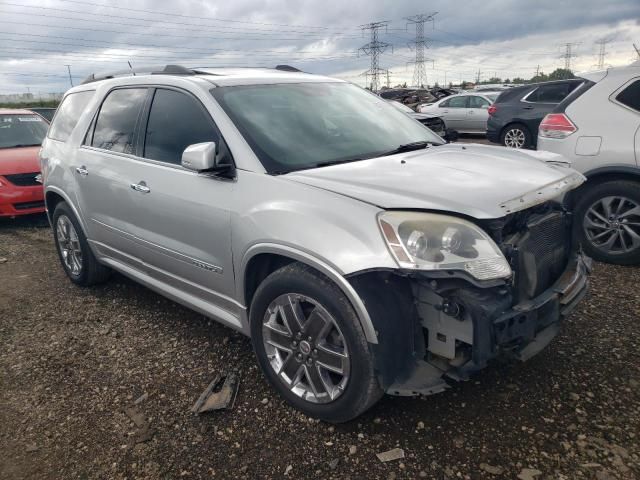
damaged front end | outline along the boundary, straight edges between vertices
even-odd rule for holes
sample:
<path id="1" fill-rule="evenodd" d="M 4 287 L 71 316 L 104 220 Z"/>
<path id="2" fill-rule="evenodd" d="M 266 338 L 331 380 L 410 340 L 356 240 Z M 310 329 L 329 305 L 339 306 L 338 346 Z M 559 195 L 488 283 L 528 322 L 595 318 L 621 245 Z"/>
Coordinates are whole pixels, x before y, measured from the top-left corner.
<path id="1" fill-rule="evenodd" d="M 499 248 L 511 269 L 511 275 L 498 279 L 480 280 L 464 270 L 402 270 L 362 273 L 349 279 L 362 297 L 376 327 L 379 343 L 373 346 L 381 383 L 388 394 L 407 396 L 437 393 L 447 388 L 446 379 L 465 380 L 472 373 L 485 367 L 490 360 L 499 356 L 507 356 L 524 361 L 541 351 L 558 333 L 560 321 L 571 312 L 587 291 L 591 260 L 571 247 L 571 214 L 557 202 L 548 202 L 498 219 L 477 223 Z"/>

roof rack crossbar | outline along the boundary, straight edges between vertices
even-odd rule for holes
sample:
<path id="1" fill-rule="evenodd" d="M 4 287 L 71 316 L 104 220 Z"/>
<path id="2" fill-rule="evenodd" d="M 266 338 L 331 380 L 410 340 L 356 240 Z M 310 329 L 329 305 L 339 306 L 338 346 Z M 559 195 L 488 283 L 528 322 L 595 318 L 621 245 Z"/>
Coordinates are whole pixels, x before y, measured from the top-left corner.
<path id="1" fill-rule="evenodd" d="M 145 67 L 131 68 L 131 69 L 95 74 L 97 73 L 91 74 L 81 83 L 84 84 L 91 83 L 97 81 L 125 76 L 129 76 L 139 74 L 155 74 L 178 75 L 194 75 L 196 72 L 183 66 L 170 64 L 165 66 Z"/>

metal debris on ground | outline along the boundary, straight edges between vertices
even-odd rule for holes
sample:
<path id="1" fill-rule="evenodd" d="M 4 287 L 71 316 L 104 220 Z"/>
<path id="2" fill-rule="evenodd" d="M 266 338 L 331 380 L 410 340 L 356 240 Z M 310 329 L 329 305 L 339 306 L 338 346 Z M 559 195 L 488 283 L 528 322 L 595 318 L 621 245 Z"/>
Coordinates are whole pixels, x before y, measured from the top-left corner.
<path id="1" fill-rule="evenodd" d="M 401 459 L 405 457 L 404 450 L 400 448 L 395 448 L 388 451 L 379 453 L 376 454 L 377 458 L 382 462 L 387 462 Z"/>
<path id="2" fill-rule="evenodd" d="M 192 412 L 200 414 L 209 411 L 224 409 L 229 409 L 233 408 L 239 385 L 239 374 L 233 372 L 226 375 L 218 374 L 203 392 L 191 409 Z"/>

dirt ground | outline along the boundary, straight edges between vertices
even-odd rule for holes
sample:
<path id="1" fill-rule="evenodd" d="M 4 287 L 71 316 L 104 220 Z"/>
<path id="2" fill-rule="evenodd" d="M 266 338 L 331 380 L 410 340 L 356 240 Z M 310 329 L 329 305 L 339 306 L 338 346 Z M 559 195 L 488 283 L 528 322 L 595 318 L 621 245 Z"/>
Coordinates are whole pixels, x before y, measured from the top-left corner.
<path id="1" fill-rule="evenodd" d="M 68 282 L 56 258 L 50 231 L 41 218 L 0 222 L 0 479 L 87 479 L 270 478 L 368 479 L 381 478 L 569 480 L 580 479 L 640 479 L 640 269 L 596 265 L 589 297 L 567 321 L 560 336 L 541 354 L 527 363 L 498 364 L 436 396 L 415 399 L 387 397 L 357 420 L 338 427 L 310 420 L 282 402 L 257 370 L 249 340 L 118 275 L 102 286 L 84 290 Z M 188 411 L 215 374 L 230 368 L 241 370 L 242 379 L 234 409 L 198 416 Z M 406 458 L 382 464 L 375 454 L 397 447 L 404 449 Z"/>

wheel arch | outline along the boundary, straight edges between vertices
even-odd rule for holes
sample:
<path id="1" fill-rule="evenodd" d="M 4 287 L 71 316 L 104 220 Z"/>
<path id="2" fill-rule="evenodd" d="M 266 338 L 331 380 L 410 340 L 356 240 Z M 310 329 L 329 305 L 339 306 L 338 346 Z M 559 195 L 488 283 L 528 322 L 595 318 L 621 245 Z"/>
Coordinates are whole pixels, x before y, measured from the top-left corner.
<path id="1" fill-rule="evenodd" d="M 566 202 L 571 208 L 575 207 L 577 199 L 579 199 L 582 192 L 596 185 L 611 181 L 618 181 L 620 180 L 636 182 L 640 183 L 640 168 L 630 165 L 609 165 L 591 170 L 583 173 L 588 180 L 579 187 L 568 194 Z"/>
<path id="2" fill-rule="evenodd" d="M 86 234 L 87 230 L 83 220 L 74 204 L 70 200 L 68 196 L 61 190 L 55 187 L 47 187 L 45 193 L 45 205 L 48 219 L 51 224 L 53 220 L 53 214 L 58 203 L 63 201 L 67 203 Z"/>
<path id="3" fill-rule="evenodd" d="M 274 271 L 283 266 L 293 262 L 298 262 L 308 265 L 324 275 L 334 282 L 347 298 L 353 307 L 358 317 L 368 343 L 378 344 L 377 335 L 370 316 L 362 300 L 354 288 L 336 267 L 327 262 L 308 253 L 289 246 L 269 243 L 255 245 L 249 248 L 243 257 L 237 279 L 237 288 L 242 304 L 249 309 L 253 296 L 261 281 Z"/>

